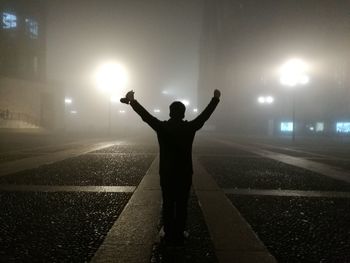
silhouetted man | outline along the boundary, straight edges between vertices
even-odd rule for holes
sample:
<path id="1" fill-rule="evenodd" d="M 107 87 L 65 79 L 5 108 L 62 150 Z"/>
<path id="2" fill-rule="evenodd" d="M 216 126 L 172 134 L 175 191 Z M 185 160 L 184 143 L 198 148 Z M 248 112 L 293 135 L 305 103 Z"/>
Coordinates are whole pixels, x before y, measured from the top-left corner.
<path id="1" fill-rule="evenodd" d="M 214 95 L 209 104 L 205 109 L 198 117 L 191 121 L 184 121 L 186 106 L 177 100 L 170 105 L 170 119 L 166 121 L 160 121 L 141 106 L 134 98 L 134 91 L 129 91 L 126 95 L 126 97 L 121 99 L 121 102 L 130 104 L 136 113 L 148 124 L 154 129 L 157 134 L 160 150 L 160 157 L 159 170 L 163 201 L 162 214 L 165 235 L 164 239 L 167 244 L 183 245 L 184 239 L 184 233 L 186 225 L 187 213 L 187 204 L 191 187 L 193 170 L 192 163 L 192 146 L 195 134 L 201 128 L 211 115 L 219 102 L 220 94 L 220 90 L 215 90 Z"/>

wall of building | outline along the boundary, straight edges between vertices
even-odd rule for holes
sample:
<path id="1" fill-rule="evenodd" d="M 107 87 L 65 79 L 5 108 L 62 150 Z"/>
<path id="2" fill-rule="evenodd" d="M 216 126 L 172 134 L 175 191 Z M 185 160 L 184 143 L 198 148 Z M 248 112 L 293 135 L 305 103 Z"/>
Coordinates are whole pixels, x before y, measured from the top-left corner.
<path id="1" fill-rule="evenodd" d="M 55 89 L 50 88 L 44 83 L 25 80 L 14 79 L 5 77 L 0 77 L 0 108 L 2 123 L 2 127 L 7 127 L 11 126 L 11 121 L 18 126 L 21 122 L 23 127 L 32 126 L 42 127 L 52 129 L 56 127 L 55 120 L 55 113 L 57 105 L 56 100 L 57 95 L 52 91 Z"/>

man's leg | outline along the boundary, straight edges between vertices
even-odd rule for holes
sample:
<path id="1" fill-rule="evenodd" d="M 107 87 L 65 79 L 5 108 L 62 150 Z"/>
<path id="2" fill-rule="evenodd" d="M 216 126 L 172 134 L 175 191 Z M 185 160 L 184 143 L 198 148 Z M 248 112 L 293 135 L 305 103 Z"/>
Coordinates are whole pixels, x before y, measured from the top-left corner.
<path id="1" fill-rule="evenodd" d="M 162 195 L 163 199 L 162 206 L 162 217 L 164 229 L 165 236 L 165 240 L 168 241 L 174 239 L 175 227 L 175 221 L 174 223 L 175 215 L 175 201 L 174 196 L 171 190 L 171 188 L 162 186 Z"/>
<path id="2" fill-rule="evenodd" d="M 177 196 L 175 208 L 175 221 L 176 237 L 179 242 L 182 243 L 184 238 L 183 234 L 186 229 L 187 217 L 187 208 L 191 185 L 189 184 L 185 184 L 187 185 L 182 186 L 180 191 Z"/>

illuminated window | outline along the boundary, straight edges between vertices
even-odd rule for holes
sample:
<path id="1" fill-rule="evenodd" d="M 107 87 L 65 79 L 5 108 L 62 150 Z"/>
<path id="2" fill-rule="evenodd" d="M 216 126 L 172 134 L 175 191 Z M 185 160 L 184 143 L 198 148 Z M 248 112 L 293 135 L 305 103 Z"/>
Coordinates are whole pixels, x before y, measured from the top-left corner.
<path id="1" fill-rule="evenodd" d="M 292 132 L 293 130 L 293 123 L 291 122 L 281 122 L 281 126 L 280 128 L 282 132 Z"/>
<path id="2" fill-rule="evenodd" d="M 324 130 L 324 123 L 322 122 L 317 122 L 316 125 L 316 132 L 323 132 Z"/>
<path id="3" fill-rule="evenodd" d="M 3 29 L 7 29 L 16 28 L 17 26 L 17 18 L 15 14 L 6 12 L 3 12 L 2 15 L 2 24 Z"/>
<path id="4" fill-rule="evenodd" d="M 34 19 L 28 18 L 25 19 L 26 26 L 26 30 L 30 37 L 33 38 L 37 38 L 38 36 L 38 21 L 37 23 Z"/>
<path id="5" fill-rule="evenodd" d="M 340 133 L 350 133 L 350 122 L 340 122 L 336 123 L 336 131 Z"/>

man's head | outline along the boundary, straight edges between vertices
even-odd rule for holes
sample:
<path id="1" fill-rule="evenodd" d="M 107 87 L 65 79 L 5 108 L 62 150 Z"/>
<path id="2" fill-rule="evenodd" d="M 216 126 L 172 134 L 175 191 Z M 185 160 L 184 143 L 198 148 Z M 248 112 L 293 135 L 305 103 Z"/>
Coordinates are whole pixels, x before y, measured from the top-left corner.
<path id="1" fill-rule="evenodd" d="M 170 117 L 174 119 L 178 119 L 182 120 L 185 116 L 185 112 L 186 108 L 184 104 L 183 103 L 179 101 L 175 101 L 169 106 L 170 110 L 170 114 L 169 112 Z"/>

